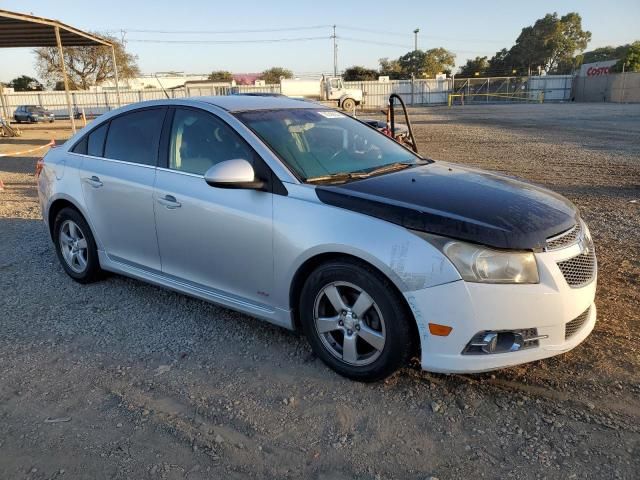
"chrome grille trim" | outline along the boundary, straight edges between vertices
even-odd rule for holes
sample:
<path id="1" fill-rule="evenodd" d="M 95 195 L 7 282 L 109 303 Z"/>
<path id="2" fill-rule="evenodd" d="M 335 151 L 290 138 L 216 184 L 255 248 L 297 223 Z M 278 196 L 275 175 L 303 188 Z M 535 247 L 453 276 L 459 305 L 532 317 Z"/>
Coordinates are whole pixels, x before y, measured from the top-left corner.
<path id="1" fill-rule="evenodd" d="M 589 246 L 580 254 L 567 260 L 558 262 L 557 264 L 565 279 L 568 285 L 573 288 L 579 288 L 587 285 L 594 280 L 596 273 L 596 259 L 593 245 L 589 242 Z"/>
<path id="2" fill-rule="evenodd" d="M 591 306 L 584 311 L 584 312 L 574 319 L 569 322 L 565 324 L 565 340 L 567 340 L 576 334 L 583 327 L 587 320 L 591 310 Z"/>
<path id="3" fill-rule="evenodd" d="M 565 248 L 574 244 L 577 243 L 582 236 L 582 227 L 581 222 L 579 222 L 568 230 L 556 236 L 550 237 L 546 240 L 546 251 L 551 251 L 560 249 Z"/>

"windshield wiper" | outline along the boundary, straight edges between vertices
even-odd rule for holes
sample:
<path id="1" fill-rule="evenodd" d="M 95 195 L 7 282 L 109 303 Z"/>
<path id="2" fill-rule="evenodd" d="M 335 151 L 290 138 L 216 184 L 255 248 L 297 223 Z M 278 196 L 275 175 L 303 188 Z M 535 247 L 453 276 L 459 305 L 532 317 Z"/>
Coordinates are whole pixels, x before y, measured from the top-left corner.
<path id="1" fill-rule="evenodd" d="M 417 163 L 409 162 L 397 162 L 389 164 L 377 168 L 366 173 L 366 176 L 373 176 L 390 172 L 407 168 L 411 166 L 418 165 Z"/>
<path id="2" fill-rule="evenodd" d="M 345 182 L 350 180 L 367 178 L 369 177 L 404 169 L 416 165 L 421 165 L 421 163 L 407 162 L 397 162 L 389 164 L 374 169 L 368 172 L 341 172 L 320 176 L 307 178 L 305 182 L 309 183 L 340 182 Z"/>
<path id="3" fill-rule="evenodd" d="M 312 183 L 335 182 L 344 182 L 355 179 L 364 178 L 368 177 L 370 175 L 367 173 L 353 172 L 339 172 L 337 173 L 320 176 L 306 178 L 306 183 Z"/>

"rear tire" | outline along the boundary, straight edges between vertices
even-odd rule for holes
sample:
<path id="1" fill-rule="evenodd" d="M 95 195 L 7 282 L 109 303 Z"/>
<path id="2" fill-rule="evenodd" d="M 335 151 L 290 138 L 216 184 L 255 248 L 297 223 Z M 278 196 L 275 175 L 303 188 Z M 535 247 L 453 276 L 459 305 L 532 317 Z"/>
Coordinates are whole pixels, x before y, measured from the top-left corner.
<path id="1" fill-rule="evenodd" d="M 68 207 L 62 209 L 57 215 L 54 223 L 53 238 L 58 258 L 66 273 L 77 282 L 85 284 L 94 282 L 100 279 L 102 275 L 95 241 L 89 226 L 84 218 L 77 210 Z"/>
<path id="2" fill-rule="evenodd" d="M 315 354 L 334 371 L 350 379 L 366 382 L 378 381 L 385 378 L 407 363 L 412 350 L 410 319 L 402 300 L 389 280 L 371 266 L 349 259 L 330 261 L 318 267 L 308 278 L 301 292 L 300 307 L 300 318 L 303 330 Z"/>

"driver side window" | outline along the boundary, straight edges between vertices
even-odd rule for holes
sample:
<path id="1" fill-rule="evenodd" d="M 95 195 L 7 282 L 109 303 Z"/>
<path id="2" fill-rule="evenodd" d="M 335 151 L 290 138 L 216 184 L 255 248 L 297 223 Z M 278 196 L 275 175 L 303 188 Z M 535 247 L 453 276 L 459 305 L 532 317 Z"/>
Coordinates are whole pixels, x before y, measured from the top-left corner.
<path id="1" fill-rule="evenodd" d="M 169 155 L 169 169 L 202 175 L 212 166 L 223 161 L 233 159 L 244 159 L 251 162 L 253 158 L 250 149 L 241 137 L 226 124 L 211 114 L 201 111 L 186 109 L 176 109 L 172 125 Z"/>

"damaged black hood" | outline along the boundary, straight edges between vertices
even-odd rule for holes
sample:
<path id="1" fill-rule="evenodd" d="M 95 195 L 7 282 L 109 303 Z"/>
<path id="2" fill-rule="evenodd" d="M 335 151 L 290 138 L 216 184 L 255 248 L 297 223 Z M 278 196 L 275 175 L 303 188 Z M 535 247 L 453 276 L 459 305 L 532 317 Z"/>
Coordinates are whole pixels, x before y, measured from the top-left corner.
<path id="1" fill-rule="evenodd" d="M 578 210 L 569 200 L 549 190 L 501 175 L 444 162 L 434 162 L 400 171 L 335 186 L 324 185 L 316 187 L 317 196 L 324 203 L 370 215 L 411 229 L 477 243 L 497 248 L 518 249 L 542 249 L 545 245 L 545 240 L 572 227 L 578 220 Z"/>

